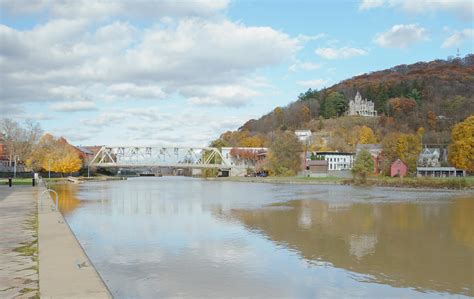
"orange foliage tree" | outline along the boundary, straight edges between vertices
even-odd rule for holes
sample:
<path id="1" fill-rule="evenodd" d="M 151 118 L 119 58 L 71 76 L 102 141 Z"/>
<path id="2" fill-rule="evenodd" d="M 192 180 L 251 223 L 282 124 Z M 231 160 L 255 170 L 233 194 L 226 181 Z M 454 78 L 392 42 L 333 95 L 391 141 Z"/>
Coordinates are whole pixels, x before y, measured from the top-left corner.
<path id="1" fill-rule="evenodd" d="M 28 166 L 36 170 L 41 170 L 63 173 L 70 173 L 78 171 L 82 167 L 82 162 L 76 150 L 63 138 L 56 139 L 51 134 L 44 134 L 41 138 L 38 144 L 35 148 L 32 155 L 26 162 Z"/>

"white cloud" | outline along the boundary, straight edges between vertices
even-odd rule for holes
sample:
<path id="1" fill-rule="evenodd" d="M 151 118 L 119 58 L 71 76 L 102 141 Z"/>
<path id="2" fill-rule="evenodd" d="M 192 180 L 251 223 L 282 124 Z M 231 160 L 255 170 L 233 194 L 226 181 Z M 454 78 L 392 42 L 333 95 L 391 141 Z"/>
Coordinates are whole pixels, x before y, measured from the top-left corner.
<path id="1" fill-rule="evenodd" d="M 471 42 L 471 46 L 472 48 L 472 43 L 474 39 L 474 29 L 470 28 L 472 29 L 465 29 L 461 31 L 458 31 L 454 33 L 445 40 L 442 45 L 442 48 L 449 48 L 459 46 L 466 41 Z"/>
<path id="2" fill-rule="evenodd" d="M 86 111 L 90 111 L 95 110 L 97 109 L 94 102 L 90 101 L 74 101 L 70 102 L 64 102 L 56 103 L 50 106 L 51 111 L 62 112 L 69 112 Z"/>
<path id="3" fill-rule="evenodd" d="M 140 86 L 135 84 L 129 83 L 120 83 L 118 84 L 113 84 L 108 87 L 108 94 L 112 95 L 115 98 L 124 98 L 152 100 L 155 99 L 163 99 L 166 95 L 161 88 L 157 86 L 151 85 Z"/>
<path id="4" fill-rule="evenodd" d="M 383 6 L 385 1 L 383 0 L 363 0 L 360 2 L 359 9 L 362 10 L 366 10 L 374 8 Z"/>
<path id="5" fill-rule="evenodd" d="M 215 20 L 205 20 L 197 18 L 184 18 L 171 27 L 157 25 L 146 29 L 138 29 L 125 22 L 114 22 L 97 27 L 91 28 L 80 20 L 52 20 L 31 30 L 21 31 L 0 24 L 0 37 L 2 44 L 0 51 L 0 79 L 4 84 L 0 101 L 36 101 L 81 100 L 90 98 L 93 88 L 93 99 L 163 99 L 167 94 L 178 93 L 184 94 L 197 103 L 216 103 L 215 99 L 203 99 L 201 94 L 194 95 L 189 92 L 180 92 L 190 86 L 215 86 L 244 85 L 245 79 L 257 69 L 278 64 L 291 57 L 299 48 L 299 41 L 269 27 L 251 27 L 223 19 Z M 218 101 L 233 106 L 239 106 L 236 100 Z M 221 95 L 222 99 L 229 98 Z"/>
<path id="6" fill-rule="evenodd" d="M 299 70 L 309 71 L 314 70 L 321 68 L 321 64 L 314 63 L 310 62 L 301 61 L 297 61 L 289 67 L 289 69 L 290 71 L 295 72 Z"/>
<path id="7" fill-rule="evenodd" d="M 183 17 L 188 16 L 210 16 L 227 8 L 229 4 L 230 0 L 182 0 L 178 1 L 170 0 L 126 1 L 100 1 L 78 0 L 17 0 L 13 1 L 7 0 L 0 0 L 0 6 L 4 9 L 14 14 L 20 14 L 43 13 L 48 14 L 54 17 L 65 18 L 105 18 L 113 16 L 124 16 L 138 18 L 150 18 L 154 19 L 158 17 L 167 16 Z"/>
<path id="8" fill-rule="evenodd" d="M 392 28 L 385 32 L 377 34 L 374 41 L 379 45 L 386 48 L 405 48 L 419 42 L 424 41 L 428 39 L 428 34 L 426 29 L 415 24 L 409 24 L 407 25 L 394 25 Z"/>
<path id="9" fill-rule="evenodd" d="M 297 81 L 297 84 L 304 87 L 311 88 L 316 88 L 318 89 L 324 87 L 328 82 L 328 80 L 324 79 L 312 79 L 314 80 Z"/>
<path id="10" fill-rule="evenodd" d="M 451 12 L 461 19 L 472 22 L 474 14 L 474 4 L 472 0 L 397 0 L 362 0 L 359 5 L 359 10 L 366 10 L 381 7 L 386 7 L 399 9 L 411 14 L 419 14 L 434 13 L 438 11 L 442 11 Z"/>
<path id="11" fill-rule="evenodd" d="M 211 87 L 193 86 L 187 87 L 181 91 L 185 96 L 188 95 L 190 102 L 196 105 L 209 106 L 220 106 L 241 107 L 247 105 L 250 99 L 261 94 L 253 89 L 238 85 L 228 85 L 226 86 L 217 86 Z"/>
<path id="12" fill-rule="evenodd" d="M 314 50 L 317 55 L 326 59 L 344 59 L 359 56 L 366 55 L 367 51 L 363 49 L 350 47 L 344 47 L 340 48 L 318 48 Z"/>

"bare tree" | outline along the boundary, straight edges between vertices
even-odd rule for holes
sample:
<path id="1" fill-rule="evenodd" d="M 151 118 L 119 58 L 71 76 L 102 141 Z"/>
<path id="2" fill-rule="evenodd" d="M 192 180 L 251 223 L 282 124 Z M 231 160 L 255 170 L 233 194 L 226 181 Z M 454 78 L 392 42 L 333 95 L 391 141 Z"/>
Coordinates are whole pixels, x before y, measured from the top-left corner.
<path id="1" fill-rule="evenodd" d="M 26 121 L 23 126 L 16 121 L 6 118 L 0 119 L 0 136 L 3 140 L 4 146 L 5 144 L 6 155 L 11 167 L 13 161 L 16 160 L 24 162 L 30 156 L 34 146 L 38 141 L 42 133 L 42 130 L 39 124 L 31 121 Z"/>

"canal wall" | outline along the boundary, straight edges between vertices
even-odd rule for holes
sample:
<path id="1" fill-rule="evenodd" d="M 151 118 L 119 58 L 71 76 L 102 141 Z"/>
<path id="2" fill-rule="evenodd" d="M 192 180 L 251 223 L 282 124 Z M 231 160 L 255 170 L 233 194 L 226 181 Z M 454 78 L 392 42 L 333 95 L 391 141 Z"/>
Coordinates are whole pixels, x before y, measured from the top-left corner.
<path id="1" fill-rule="evenodd" d="M 38 233 L 39 247 L 39 286 L 41 298 L 110 298 L 112 297 L 109 291 L 72 232 L 69 226 L 60 212 L 54 208 L 54 202 L 47 192 L 39 199 L 38 206 L 38 211 L 39 229 Z M 46 188 L 42 183 L 38 188 L 40 195 Z"/>

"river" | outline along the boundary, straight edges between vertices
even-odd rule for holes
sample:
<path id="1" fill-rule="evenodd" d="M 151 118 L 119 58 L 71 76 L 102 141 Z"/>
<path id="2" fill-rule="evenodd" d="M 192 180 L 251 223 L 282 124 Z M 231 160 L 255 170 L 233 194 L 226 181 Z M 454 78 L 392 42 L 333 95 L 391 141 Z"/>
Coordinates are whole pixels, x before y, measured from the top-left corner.
<path id="1" fill-rule="evenodd" d="M 115 298 L 201 297 L 306 298 L 387 298 L 425 298 L 474 296 L 474 194 L 466 192 L 431 191 L 385 188 L 363 188 L 333 185 L 305 185 L 267 184 L 205 180 L 181 177 L 146 177 L 119 181 L 91 182 L 78 185 L 58 185 L 54 187 L 60 195 L 60 208 L 72 230 Z"/>

